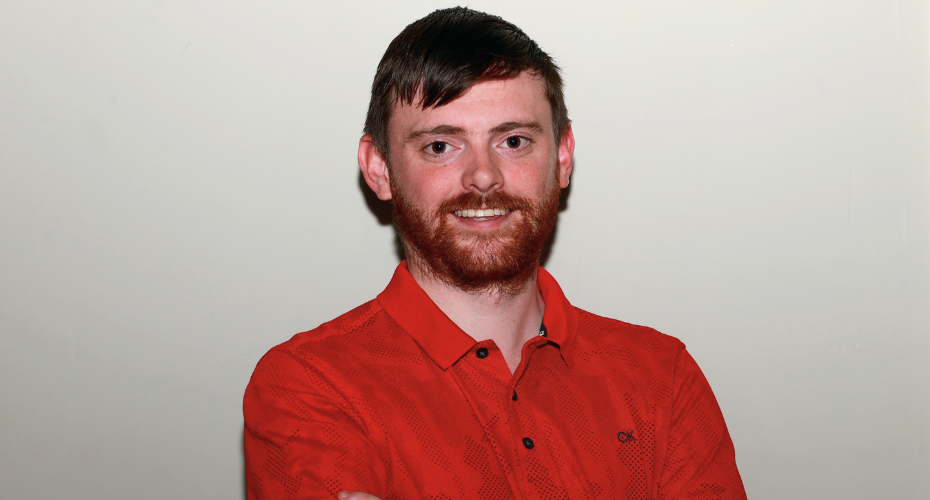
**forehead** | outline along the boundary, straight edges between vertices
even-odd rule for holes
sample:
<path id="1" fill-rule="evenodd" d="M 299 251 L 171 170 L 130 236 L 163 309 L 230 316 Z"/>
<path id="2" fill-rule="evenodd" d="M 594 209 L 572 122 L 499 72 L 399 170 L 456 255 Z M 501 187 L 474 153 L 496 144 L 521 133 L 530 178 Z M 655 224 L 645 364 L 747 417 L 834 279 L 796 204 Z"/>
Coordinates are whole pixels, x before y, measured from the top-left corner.
<path id="1" fill-rule="evenodd" d="M 546 131 L 552 131 L 552 116 L 543 80 L 529 73 L 525 72 L 514 78 L 481 82 L 473 86 L 456 99 L 442 106 L 423 109 L 416 104 L 416 98 L 413 105 L 396 103 L 388 127 L 391 141 L 402 140 L 412 131 L 434 128 L 440 126 L 447 125 L 465 130 L 470 134 L 480 134 L 508 122 L 536 122 Z"/>

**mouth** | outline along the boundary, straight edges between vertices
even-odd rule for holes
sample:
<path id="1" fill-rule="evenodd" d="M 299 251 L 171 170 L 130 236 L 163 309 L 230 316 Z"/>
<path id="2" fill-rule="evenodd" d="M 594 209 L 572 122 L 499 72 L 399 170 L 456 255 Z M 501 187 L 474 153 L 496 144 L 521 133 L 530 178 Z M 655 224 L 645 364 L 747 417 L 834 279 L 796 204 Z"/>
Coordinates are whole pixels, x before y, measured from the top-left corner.
<path id="1" fill-rule="evenodd" d="M 512 211 L 512 209 L 491 208 L 487 209 L 468 209 L 458 210 L 453 212 L 456 216 L 471 220 L 490 220 L 507 214 Z"/>

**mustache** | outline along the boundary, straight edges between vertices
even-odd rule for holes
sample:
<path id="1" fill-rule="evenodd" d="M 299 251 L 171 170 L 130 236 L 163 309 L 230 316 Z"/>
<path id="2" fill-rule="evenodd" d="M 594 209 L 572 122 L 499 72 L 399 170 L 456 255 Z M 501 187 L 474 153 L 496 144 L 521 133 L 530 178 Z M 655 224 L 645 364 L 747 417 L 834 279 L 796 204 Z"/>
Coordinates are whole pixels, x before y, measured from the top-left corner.
<path id="1" fill-rule="evenodd" d="M 461 210 L 472 209 L 506 209 L 527 211 L 532 210 L 533 206 L 526 198 L 497 191 L 484 195 L 473 192 L 466 192 L 445 200 L 439 205 L 438 212 L 443 214 Z"/>

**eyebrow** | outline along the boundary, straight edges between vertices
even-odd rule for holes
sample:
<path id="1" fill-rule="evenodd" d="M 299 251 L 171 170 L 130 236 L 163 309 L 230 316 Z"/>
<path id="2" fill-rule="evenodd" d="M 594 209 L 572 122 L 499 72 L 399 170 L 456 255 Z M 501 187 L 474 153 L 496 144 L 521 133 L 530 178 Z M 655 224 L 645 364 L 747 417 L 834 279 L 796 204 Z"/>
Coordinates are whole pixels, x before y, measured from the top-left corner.
<path id="1" fill-rule="evenodd" d="M 540 134 L 544 132 L 543 128 L 539 122 L 533 121 L 531 122 L 506 122 L 494 127 L 491 131 L 492 134 L 499 134 L 508 132 L 519 129 L 529 129 Z"/>
<path id="2" fill-rule="evenodd" d="M 463 128 L 449 125 L 441 125 L 430 129 L 416 130 L 407 135 L 405 142 L 413 142 L 425 136 L 438 135 L 462 135 L 466 132 Z"/>
<path id="3" fill-rule="evenodd" d="M 441 135 L 466 135 L 466 130 L 460 127 L 449 125 L 440 125 L 432 128 L 416 130 L 407 135 L 405 142 L 414 142 L 426 136 Z M 529 129 L 537 133 L 544 133 L 543 128 L 539 122 L 533 121 L 529 122 L 505 122 L 491 129 L 491 134 L 495 135 L 508 132 L 519 129 Z"/>

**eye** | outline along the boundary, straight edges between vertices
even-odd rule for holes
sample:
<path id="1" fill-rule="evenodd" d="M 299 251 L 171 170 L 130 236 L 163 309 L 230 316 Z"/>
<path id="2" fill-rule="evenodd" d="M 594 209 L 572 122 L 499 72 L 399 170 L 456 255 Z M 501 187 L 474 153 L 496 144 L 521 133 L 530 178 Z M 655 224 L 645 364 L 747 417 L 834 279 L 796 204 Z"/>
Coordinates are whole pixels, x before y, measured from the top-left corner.
<path id="1" fill-rule="evenodd" d="M 511 136 L 506 139 L 504 143 L 508 148 L 515 149 L 525 146 L 528 141 L 526 138 L 518 136 Z"/>
<path id="2" fill-rule="evenodd" d="M 430 143 L 427 147 L 430 152 L 437 155 L 442 154 L 448 151 L 449 147 L 448 143 L 440 141 Z"/>

